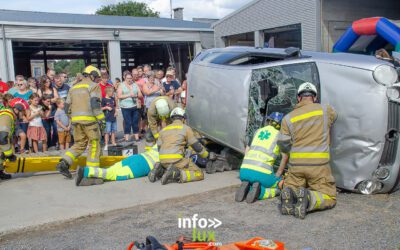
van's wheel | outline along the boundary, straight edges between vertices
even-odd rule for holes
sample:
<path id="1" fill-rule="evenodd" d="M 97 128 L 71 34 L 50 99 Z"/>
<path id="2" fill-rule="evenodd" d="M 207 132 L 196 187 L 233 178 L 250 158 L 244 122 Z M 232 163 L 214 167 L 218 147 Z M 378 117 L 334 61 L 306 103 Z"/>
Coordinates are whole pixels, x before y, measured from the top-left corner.
<path id="1" fill-rule="evenodd" d="M 217 170 L 216 169 L 214 166 L 213 161 L 208 161 L 206 165 L 206 173 L 208 174 L 212 174 L 216 173 Z"/>

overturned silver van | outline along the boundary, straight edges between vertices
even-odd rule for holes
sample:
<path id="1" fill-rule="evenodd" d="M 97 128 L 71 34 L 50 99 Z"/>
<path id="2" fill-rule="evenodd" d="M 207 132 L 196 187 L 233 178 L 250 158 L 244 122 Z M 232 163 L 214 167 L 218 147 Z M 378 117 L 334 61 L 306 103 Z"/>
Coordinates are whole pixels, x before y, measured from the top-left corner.
<path id="1" fill-rule="evenodd" d="M 372 56 L 338 53 L 333 54 L 329 53 L 304 52 L 294 48 L 282 49 L 239 47 L 206 50 L 200 53 L 190 65 L 188 77 L 188 93 L 187 116 L 188 124 L 210 139 L 242 154 L 246 145 L 254 133 L 262 124 L 264 115 L 277 111 L 287 114 L 297 104 L 296 93 L 297 87 L 305 81 L 314 83 L 319 91 L 319 100 L 323 103 L 332 105 L 338 113 L 338 118 L 332 130 L 331 155 L 331 164 L 338 188 L 367 194 L 392 192 L 400 188 L 400 155 L 399 140 L 400 118 L 400 85 L 397 72 L 391 63 L 377 59 Z"/>

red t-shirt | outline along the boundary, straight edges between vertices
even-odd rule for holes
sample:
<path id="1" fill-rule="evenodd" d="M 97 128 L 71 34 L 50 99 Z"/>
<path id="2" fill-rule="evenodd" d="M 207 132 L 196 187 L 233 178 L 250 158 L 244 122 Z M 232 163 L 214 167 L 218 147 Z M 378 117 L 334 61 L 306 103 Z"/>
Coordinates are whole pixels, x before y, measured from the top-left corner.
<path id="1" fill-rule="evenodd" d="M 4 82 L 0 81 L 0 93 L 6 93 L 9 89 L 8 85 Z"/>
<path id="2" fill-rule="evenodd" d="M 101 87 L 102 98 L 105 98 L 106 97 L 106 93 L 105 91 L 106 87 L 110 86 L 114 86 L 108 83 L 105 84 L 105 85 L 101 83 L 99 83 L 100 89 Z"/>
<path id="3" fill-rule="evenodd" d="M 141 92 L 142 92 L 143 95 L 143 88 L 146 83 L 146 79 L 142 78 L 140 79 L 139 79 L 136 81 L 135 82 L 139 87 Z M 142 107 L 144 104 L 144 97 L 138 99 L 140 100 Z"/>

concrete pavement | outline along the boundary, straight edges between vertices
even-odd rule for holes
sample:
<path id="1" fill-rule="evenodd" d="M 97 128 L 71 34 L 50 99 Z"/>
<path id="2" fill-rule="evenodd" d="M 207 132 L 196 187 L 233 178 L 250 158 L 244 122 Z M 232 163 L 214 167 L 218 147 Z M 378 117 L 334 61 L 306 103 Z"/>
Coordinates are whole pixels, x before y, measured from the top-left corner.
<path id="1" fill-rule="evenodd" d="M 102 185 L 86 187 L 76 187 L 74 181 L 65 179 L 60 174 L 47 174 L 36 175 L 24 178 L 18 178 L 7 181 L 0 182 L 0 197 L 2 197 L 2 203 L 0 207 L 0 235 L 24 228 L 37 226 L 48 223 L 68 220 L 84 216 L 156 202 L 162 201 L 166 199 L 181 197 L 205 192 L 221 188 L 239 184 L 238 171 L 227 172 L 210 175 L 206 175 L 206 181 L 183 184 L 170 184 L 162 186 L 160 182 L 154 183 L 150 183 L 147 177 L 132 180 L 115 182 L 109 182 Z"/>

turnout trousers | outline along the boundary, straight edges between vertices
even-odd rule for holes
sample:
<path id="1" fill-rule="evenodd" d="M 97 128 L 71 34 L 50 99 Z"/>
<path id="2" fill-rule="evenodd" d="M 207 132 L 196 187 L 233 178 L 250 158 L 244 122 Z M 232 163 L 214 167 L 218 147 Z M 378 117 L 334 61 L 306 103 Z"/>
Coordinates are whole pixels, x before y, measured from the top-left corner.
<path id="1" fill-rule="evenodd" d="M 288 174 L 285 180 L 284 186 L 289 187 L 296 192 L 298 188 L 302 187 L 306 188 L 310 191 L 309 204 L 307 211 L 322 210 L 332 208 L 336 205 L 336 187 L 334 179 L 331 172 L 330 164 L 326 164 L 321 166 L 293 166 L 289 167 Z"/>
<path id="2" fill-rule="evenodd" d="M 99 167 L 99 161 L 101 153 L 100 138 L 101 138 L 100 129 L 97 122 L 90 124 L 73 124 L 74 138 L 74 144 L 66 153 L 62 158 L 67 161 L 72 166 L 73 161 L 83 153 L 88 146 L 87 159 L 86 166 L 93 167 Z"/>

